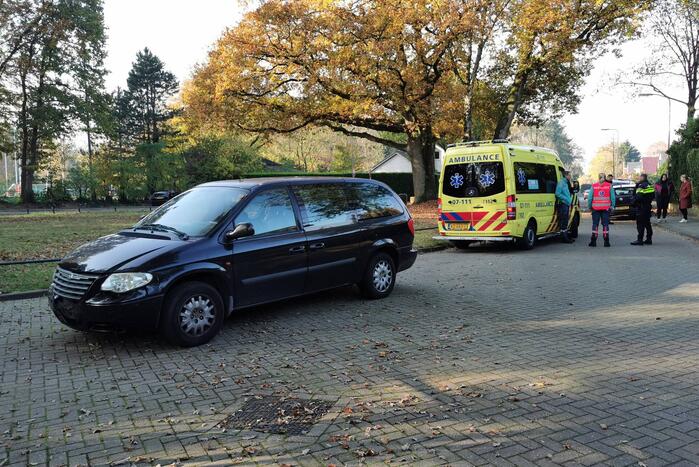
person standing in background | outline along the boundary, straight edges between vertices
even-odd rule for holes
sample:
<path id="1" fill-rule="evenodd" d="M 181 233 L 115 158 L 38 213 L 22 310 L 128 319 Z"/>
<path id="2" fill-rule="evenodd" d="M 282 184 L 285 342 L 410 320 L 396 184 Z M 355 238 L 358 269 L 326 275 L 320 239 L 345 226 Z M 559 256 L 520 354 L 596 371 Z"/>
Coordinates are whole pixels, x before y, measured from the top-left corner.
<path id="1" fill-rule="evenodd" d="M 609 220 L 611 211 L 615 208 L 615 194 L 611 183 L 607 182 L 604 173 L 600 173 L 598 177 L 598 182 L 592 185 L 588 193 L 588 207 L 591 211 L 592 215 L 592 234 L 589 246 L 596 247 L 598 234 L 599 224 L 601 221 L 603 228 L 604 247 L 610 247 L 609 232 Z"/>
<path id="2" fill-rule="evenodd" d="M 688 209 L 692 207 L 692 195 L 693 189 L 691 181 L 687 175 L 683 174 L 681 177 L 681 185 L 679 195 L 679 207 L 683 217 L 680 221 L 680 223 L 684 223 L 688 222 Z"/>
<path id="3" fill-rule="evenodd" d="M 661 175 L 661 179 L 654 186 L 656 205 L 656 214 L 657 222 L 667 222 L 667 212 L 670 200 L 675 191 L 674 184 L 669 179 L 667 173 Z"/>
<path id="4" fill-rule="evenodd" d="M 573 243 L 573 240 L 569 237 L 568 232 L 569 215 L 572 199 L 572 187 L 570 184 L 571 175 L 569 171 L 564 171 L 564 177 L 558 183 L 555 192 L 558 214 L 560 235 L 562 243 Z"/>
<path id="5" fill-rule="evenodd" d="M 610 184 L 612 192 L 614 192 L 613 184 L 614 176 L 613 174 L 607 174 L 606 177 L 606 182 Z M 609 225 L 614 225 L 614 223 L 611 219 L 611 210 L 610 213 Z"/>
<path id="6" fill-rule="evenodd" d="M 636 189 L 634 199 L 634 204 L 636 207 L 637 240 L 630 244 L 639 246 L 646 245 L 652 245 L 653 230 L 651 225 L 652 207 L 652 202 L 654 198 L 654 188 L 650 186 L 646 174 L 642 173 L 640 180 L 636 185 Z M 644 242 L 644 232 L 646 240 Z"/>

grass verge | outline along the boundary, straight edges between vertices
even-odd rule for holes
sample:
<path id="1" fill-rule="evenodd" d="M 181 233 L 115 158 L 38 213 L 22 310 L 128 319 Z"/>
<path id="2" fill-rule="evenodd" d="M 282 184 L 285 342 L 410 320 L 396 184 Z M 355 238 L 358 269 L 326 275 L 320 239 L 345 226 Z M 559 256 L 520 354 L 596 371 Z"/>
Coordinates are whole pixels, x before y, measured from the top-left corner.
<path id="1" fill-rule="evenodd" d="M 419 250 L 429 250 L 434 248 L 448 246 L 448 242 L 433 239 L 434 236 L 438 235 L 437 225 L 436 221 L 420 219 L 416 219 L 415 222 L 416 233 L 415 231 L 414 247 Z"/>
<path id="2" fill-rule="evenodd" d="M 33 213 L 26 215 L 0 215 L 0 261 L 34 259 L 61 258 L 80 245 L 134 224 L 148 211 L 92 212 Z M 39 264 L 0 266 L 0 293 L 20 292 L 48 288 L 56 263 L 42 263 Z"/>
<path id="3" fill-rule="evenodd" d="M 148 211 L 88 212 L 76 212 L 46 213 L 35 213 L 20 215 L 0 215 L 0 261 L 35 259 L 60 258 L 82 244 L 134 224 Z M 0 289 L 3 284 L 0 280 Z"/>
<path id="4" fill-rule="evenodd" d="M 56 263 L 43 263 L 39 264 L 0 266 L 0 294 L 4 294 L 14 292 L 20 292 L 43 289 L 47 289 L 51 281 L 52 276 L 56 266 Z"/>

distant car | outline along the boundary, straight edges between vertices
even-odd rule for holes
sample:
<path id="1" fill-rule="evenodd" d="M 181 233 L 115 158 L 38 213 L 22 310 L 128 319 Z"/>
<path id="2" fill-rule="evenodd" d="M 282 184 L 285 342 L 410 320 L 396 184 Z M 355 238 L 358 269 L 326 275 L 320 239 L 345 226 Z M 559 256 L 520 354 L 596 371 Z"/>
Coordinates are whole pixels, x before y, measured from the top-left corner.
<path id="1" fill-rule="evenodd" d="M 636 210 L 634 205 L 635 185 L 632 181 L 622 180 L 617 181 L 615 180 L 613 185 L 615 193 L 616 206 L 611 217 L 617 217 L 626 216 L 634 220 L 636 216 Z"/>
<path id="2" fill-rule="evenodd" d="M 159 191 L 153 193 L 150 198 L 151 204 L 153 206 L 159 206 L 163 204 L 175 196 L 173 191 Z"/>

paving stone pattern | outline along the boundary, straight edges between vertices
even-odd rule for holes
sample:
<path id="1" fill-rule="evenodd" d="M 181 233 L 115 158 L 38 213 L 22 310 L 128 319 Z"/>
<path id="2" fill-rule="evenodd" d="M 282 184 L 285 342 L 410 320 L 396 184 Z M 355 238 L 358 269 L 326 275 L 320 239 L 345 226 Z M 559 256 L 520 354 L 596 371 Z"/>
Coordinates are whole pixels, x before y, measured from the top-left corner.
<path id="1" fill-rule="evenodd" d="M 153 335 L 82 334 L 65 328 L 52 317 L 43 299 L 0 303 L 0 465 L 185 465 L 278 464 L 313 465 L 375 463 L 438 465 L 695 465 L 699 463 L 699 244 L 659 230 L 652 247 L 632 247 L 633 225 L 617 222 L 612 228 L 612 248 L 588 248 L 584 237 L 571 246 L 548 242 L 527 253 L 496 247 L 422 254 L 414 268 L 402 274 L 390 299 L 366 302 L 349 288 L 242 312 L 228 320 L 220 336 L 209 345 L 193 349 L 172 348 Z M 284 435 L 241 429 L 222 423 L 248 404 L 274 396 L 285 400 L 322 401 L 329 408 L 305 433 Z"/>

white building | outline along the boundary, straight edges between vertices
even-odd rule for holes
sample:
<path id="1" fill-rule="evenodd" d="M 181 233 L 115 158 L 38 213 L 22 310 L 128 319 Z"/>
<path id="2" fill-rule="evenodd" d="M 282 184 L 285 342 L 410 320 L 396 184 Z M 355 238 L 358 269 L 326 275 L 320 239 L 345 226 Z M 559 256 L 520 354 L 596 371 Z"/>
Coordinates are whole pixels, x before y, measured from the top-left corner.
<path id="1" fill-rule="evenodd" d="M 412 165 L 409 156 L 403 151 L 395 150 L 370 170 L 371 173 L 412 173 Z M 435 144 L 435 172 L 440 174 L 444 157 L 445 151 L 441 146 Z"/>
<path id="2" fill-rule="evenodd" d="M 625 173 L 629 175 L 639 175 L 642 171 L 642 165 L 640 161 L 636 162 L 627 162 L 626 165 Z"/>

